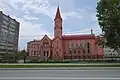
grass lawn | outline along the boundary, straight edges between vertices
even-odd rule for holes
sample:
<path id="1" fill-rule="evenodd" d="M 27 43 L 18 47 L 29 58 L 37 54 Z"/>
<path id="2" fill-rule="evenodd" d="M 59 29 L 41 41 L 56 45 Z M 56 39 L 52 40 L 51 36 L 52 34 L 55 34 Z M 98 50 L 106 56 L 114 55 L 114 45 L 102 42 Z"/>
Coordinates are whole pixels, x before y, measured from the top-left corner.
<path id="1" fill-rule="evenodd" d="M 0 64 L 0 68 L 49 68 L 50 66 L 50 68 L 54 67 L 52 68 L 56 67 L 54 68 L 61 67 L 120 67 L 120 63 L 102 63 L 98 64 L 100 63 L 85 64 L 69 63 L 53 63 L 55 64 L 51 63 L 41 63 L 39 64 Z"/>

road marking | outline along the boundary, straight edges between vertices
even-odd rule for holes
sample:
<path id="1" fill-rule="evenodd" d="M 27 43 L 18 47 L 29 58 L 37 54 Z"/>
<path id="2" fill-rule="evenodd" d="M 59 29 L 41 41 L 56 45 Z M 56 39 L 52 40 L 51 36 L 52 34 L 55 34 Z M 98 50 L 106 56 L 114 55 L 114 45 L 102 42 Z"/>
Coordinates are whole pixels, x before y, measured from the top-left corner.
<path id="1" fill-rule="evenodd" d="M 22 79 L 25 80 L 23 79 L 29 80 L 40 79 L 38 80 L 42 79 L 43 80 L 47 79 L 50 80 L 48 79 L 57 80 L 55 79 L 60 80 L 98 80 L 96 79 L 105 80 L 120 80 L 120 78 L 116 78 L 102 77 L 0 77 L 0 80 L 7 80 L 5 79 L 9 80 L 10 79 L 14 80 L 18 79 Z"/>
<path id="2" fill-rule="evenodd" d="M 49 71 L 55 72 L 58 71 L 66 71 L 64 72 L 69 71 L 67 72 L 76 71 L 74 72 L 78 71 L 76 72 L 83 71 L 109 71 L 107 72 L 112 71 L 120 71 L 120 69 L 118 70 L 31 70 L 27 71 L 28 72 L 43 71 L 46 71 L 44 72 Z M 26 71 L 27 70 L 0 70 L 0 72 L 24 72 L 22 71 L 26 72 Z"/>

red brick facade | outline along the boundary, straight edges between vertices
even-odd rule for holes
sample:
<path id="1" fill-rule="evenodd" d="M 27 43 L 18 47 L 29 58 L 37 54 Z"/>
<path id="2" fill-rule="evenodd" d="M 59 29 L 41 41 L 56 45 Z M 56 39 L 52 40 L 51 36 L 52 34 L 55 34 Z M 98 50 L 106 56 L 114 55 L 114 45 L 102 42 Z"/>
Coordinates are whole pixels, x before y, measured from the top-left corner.
<path id="1" fill-rule="evenodd" d="M 74 59 L 90 59 L 102 57 L 104 55 L 103 48 L 99 48 L 101 47 L 97 44 L 97 39 L 98 41 L 99 37 L 94 35 L 95 34 L 79 35 L 62 35 L 62 19 L 60 13 L 59 6 L 57 9 L 56 15 L 54 21 L 54 37 L 55 38 L 51 39 L 46 35 L 40 40 L 39 41 L 33 40 L 35 41 L 30 41 L 28 44 L 28 48 L 29 56 L 39 56 L 41 60 L 46 60 L 50 59 L 55 60 Z"/>

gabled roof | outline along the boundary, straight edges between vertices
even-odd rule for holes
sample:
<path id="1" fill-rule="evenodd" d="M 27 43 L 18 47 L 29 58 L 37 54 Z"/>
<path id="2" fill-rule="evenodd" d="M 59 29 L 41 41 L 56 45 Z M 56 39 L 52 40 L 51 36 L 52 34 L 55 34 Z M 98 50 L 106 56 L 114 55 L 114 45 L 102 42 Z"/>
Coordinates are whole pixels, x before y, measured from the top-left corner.
<path id="1" fill-rule="evenodd" d="M 53 41 L 58 38 L 61 40 L 61 38 L 57 36 L 58 37 L 53 38 Z"/>
<path id="2" fill-rule="evenodd" d="M 86 35 L 63 35 L 62 38 L 64 40 L 72 40 L 85 39 L 95 39 L 95 35 L 93 34 L 86 34 L 88 35 L 84 34 Z"/>
<path id="3" fill-rule="evenodd" d="M 41 41 L 46 38 L 51 41 L 51 39 L 46 35 L 39 41 Z"/>
<path id="4" fill-rule="evenodd" d="M 60 11 L 58 6 L 56 14 L 55 19 L 60 18 L 58 19 L 62 19 L 61 16 Z"/>

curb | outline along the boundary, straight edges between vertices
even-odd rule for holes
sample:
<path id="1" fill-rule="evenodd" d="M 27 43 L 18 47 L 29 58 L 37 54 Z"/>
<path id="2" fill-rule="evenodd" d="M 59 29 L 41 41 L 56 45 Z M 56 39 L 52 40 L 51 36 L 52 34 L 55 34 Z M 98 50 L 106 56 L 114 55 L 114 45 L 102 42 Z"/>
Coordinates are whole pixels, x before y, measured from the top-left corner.
<path id="1" fill-rule="evenodd" d="M 72 68 L 74 67 L 69 68 L 71 67 L 67 68 L 66 67 L 64 68 L 0 68 L 0 70 L 94 70 L 92 69 L 97 70 L 110 70 L 108 69 L 113 70 L 115 69 L 120 70 L 120 67 L 79 67 L 81 68 L 76 67 Z"/>

